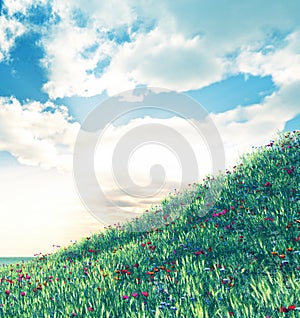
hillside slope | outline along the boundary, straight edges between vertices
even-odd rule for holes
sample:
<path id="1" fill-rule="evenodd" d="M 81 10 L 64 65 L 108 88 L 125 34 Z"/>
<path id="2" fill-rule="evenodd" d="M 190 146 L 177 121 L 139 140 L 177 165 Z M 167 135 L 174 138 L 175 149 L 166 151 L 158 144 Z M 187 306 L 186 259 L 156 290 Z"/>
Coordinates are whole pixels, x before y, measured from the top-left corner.
<path id="1" fill-rule="evenodd" d="M 186 317 L 278 317 L 282 316 L 299 317 L 300 311 L 300 230 L 300 160 L 299 156 L 300 132 L 282 133 L 277 140 L 242 157 L 239 165 L 222 176 L 209 177 L 201 183 L 192 185 L 182 194 L 175 193 L 164 200 L 160 206 L 153 207 L 139 219 L 125 225 L 107 229 L 104 233 L 95 234 L 70 247 L 63 249 L 52 255 L 41 255 L 29 263 L 7 266 L 0 269 L 0 317 Z"/>

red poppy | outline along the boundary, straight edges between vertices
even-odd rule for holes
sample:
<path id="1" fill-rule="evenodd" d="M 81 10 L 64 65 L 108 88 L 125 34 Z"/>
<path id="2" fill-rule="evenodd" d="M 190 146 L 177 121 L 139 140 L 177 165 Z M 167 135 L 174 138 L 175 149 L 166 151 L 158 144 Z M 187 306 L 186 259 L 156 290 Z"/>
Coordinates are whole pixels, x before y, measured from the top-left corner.
<path id="1" fill-rule="evenodd" d="M 280 312 L 288 312 L 289 310 L 288 309 L 284 307 L 280 307 Z"/>
<path id="2" fill-rule="evenodd" d="M 195 252 L 194 251 L 194 255 L 199 256 L 197 255 L 205 254 L 204 251 L 200 250 Z"/>
<path id="3" fill-rule="evenodd" d="M 269 182 L 267 182 L 263 185 L 266 187 L 272 187 L 272 184 Z"/>

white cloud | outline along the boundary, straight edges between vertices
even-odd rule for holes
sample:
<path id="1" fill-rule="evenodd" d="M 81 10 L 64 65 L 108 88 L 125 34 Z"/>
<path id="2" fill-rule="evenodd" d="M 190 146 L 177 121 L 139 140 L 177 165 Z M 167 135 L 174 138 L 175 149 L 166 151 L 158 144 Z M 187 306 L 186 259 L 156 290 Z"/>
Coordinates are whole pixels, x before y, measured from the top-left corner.
<path id="1" fill-rule="evenodd" d="M 181 91 L 200 88 L 220 80 L 235 72 L 250 72 L 263 74 L 267 73 L 273 76 L 276 83 L 282 84 L 286 80 L 293 81 L 291 65 L 299 65 L 296 44 L 298 39 L 293 39 L 300 26 L 297 13 L 300 9 L 300 2 L 292 1 L 288 6 L 279 1 L 267 1 L 263 3 L 254 1 L 250 4 L 233 0 L 230 4 L 222 1 L 216 5 L 212 2 L 204 2 L 190 1 L 188 5 L 182 1 L 164 1 L 156 4 L 146 1 L 128 1 L 109 4 L 93 1 L 86 7 L 81 0 L 75 0 L 67 3 L 54 2 L 54 10 L 62 17 L 62 21 L 45 36 L 42 42 L 46 52 L 45 66 L 49 66 L 49 81 L 44 87 L 52 98 L 75 95 L 88 96 L 99 94 L 105 90 L 111 95 L 133 88 L 138 84 L 164 87 Z M 130 34 L 130 43 L 120 43 L 115 39 L 108 39 L 106 31 L 115 31 L 117 27 Z M 74 20 L 74 10 L 79 10 L 88 18 L 86 24 L 79 29 Z M 97 77 L 92 72 L 104 58 L 112 59 L 110 65 Z M 153 24 L 156 28 L 139 30 L 133 26 L 143 20 Z M 260 53 L 270 47 L 270 41 L 273 46 L 274 58 L 270 61 Z M 88 58 L 82 58 L 82 54 L 89 45 L 99 45 Z M 287 41 L 294 44 L 284 51 L 282 45 L 288 33 Z M 238 64 L 234 63 L 237 56 L 239 56 Z M 276 66 L 273 72 L 271 66 Z M 278 66 L 283 60 L 282 67 Z M 77 41 L 72 41 L 76 37 Z"/>
<path id="2" fill-rule="evenodd" d="M 68 2 L 54 1 L 53 6 L 53 11 L 60 16 L 61 21 L 50 30 L 42 39 L 41 43 L 46 53 L 42 63 L 49 73 L 49 80 L 43 87 L 48 94 L 52 98 L 77 95 L 82 96 L 93 96 L 102 93 L 108 86 L 121 87 L 128 89 L 134 88 L 135 84 L 123 84 L 129 82 L 125 73 L 123 76 L 119 74 L 110 74 L 104 77 L 97 75 L 97 71 L 101 72 L 101 67 L 98 63 L 104 63 L 113 56 L 117 49 L 118 44 L 109 39 L 107 35 L 107 31 L 113 31 L 121 27 L 125 30 L 131 25 L 135 18 L 135 14 L 126 1 L 122 1 L 116 0 L 108 2 L 90 1 L 88 7 L 84 1 L 78 0 Z M 80 12 L 79 22 L 86 19 L 85 26 L 79 25 L 75 15 L 76 12 Z"/>
<path id="3" fill-rule="evenodd" d="M 291 120 L 296 116 L 300 114 L 299 99 L 300 101 L 300 80 L 285 86 L 279 91 L 274 93 L 270 96 L 266 97 L 263 103 L 242 107 L 241 106 L 223 113 L 215 114 L 211 114 L 212 119 L 216 125 L 224 141 L 226 151 L 227 163 L 227 167 L 232 166 L 239 156 L 252 150 L 252 146 L 260 146 L 268 143 L 275 136 L 277 132 L 283 130 L 287 121 Z"/>
<path id="4" fill-rule="evenodd" d="M 271 75 L 274 82 L 279 86 L 285 86 L 300 79 L 300 30 L 287 35 L 285 47 L 276 50 L 276 47 L 269 45 L 266 52 L 257 49 L 257 47 L 249 46 L 242 51 L 237 58 L 236 63 L 238 71 L 245 73 L 262 76 Z"/>
<path id="5" fill-rule="evenodd" d="M 15 39 L 21 35 L 25 32 L 25 29 L 23 25 L 15 19 L 11 18 L 8 18 L 3 15 L 0 15 L 0 62 L 3 60 L 9 59 L 9 53 L 10 51 L 13 47 L 15 43 Z"/>
<path id="6" fill-rule="evenodd" d="M 41 0 L 37 1 L 29 0 L 4 0 L 4 2 L 3 6 L 7 9 L 9 17 L 16 13 L 21 13 L 25 14 L 28 8 L 32 6 L 35 3 L 33 2 L 38 3 L 42 2 Z"/>
<path id="7" fill-rule="evenodd" d="M 108 2 L 92 0 L 88 5 L 82 0 L 73 0 L 65 2 L 56 0 L 51 2 L 52 16 L 56 15 L 61 19 L 45 28 L 41 27 L 42 38 L 40 42 L 46 53 L 42 63 L 48 74 L 48 81 L 43 87 L 51 98 L 70 96 L 94 96 L 106 90 L 110 95 L 133 88 L 140 83 L 150 86 L 159 86 L 180 91 L 200 88 L 220 80 L 235 72 L 248 72 L 254 74 L 271 75 L 278 86 L 298 79 L 299 69 L 299 38 L 300 26 L 297 13 L 300 9 L 300 1 L 292 1 L 287 5 L 280 1 L 252 1 L 248 3 L 237 1 L 215 3 L 210 1 L 199 2 L 194 0 L 188 2 L 166 0 L 155 4 L 151 1 L 115 0 Z M 11 16 L 18 12 L 25 15 L 36 6 L 50 4 L 47 0 L 35 2 L 28 0 L 3 2 L 8 14 L 0 17 L 0 59 L 8 56 L 16 37 L 22 34 L 26 27 L 29 31 L 32 27 L 26 21 L 24 26 Z M 122 35 L 118 37 L 110 37 L 108 33 L 112 34 L 122 32 L 130 39 L 130 43 L 121 42 Z M 286 34 L 288 44 L 287 48 L 282 48 Z M 271 47 L 273 52 L 268 54 L 262 53 Z M 7 30 L 13 35 L 7 37 Z"/>
<path id="8" fill-rule="evenodd" d="M 64 106 L 58 107 L 49 102 L 44 104 L 37 102 L 29 102 L 22 106 L 17 99 L 0 97 L 0 150 L 9 152 L 17 158 L 20 163 L 28 165 L 39 165 L 46 168 L 71 169 L 73 145 L 79 128 L 79 123 L 69 123 L 70 118 L 67 110 Z M 52 108 L 52 112 L 47 111 L 47 107 Z"/>
<path id="9" fill-rule="evenodd" d="M 94 25 L 100 28 L 110 29 L 130 24 L 135 18 L 134 9 L 129 5 L 129 1 L 116 0 L 112 0 L 108 2 L 94 0 L 90 0 L 88 4 L 83 0 L 72 0 L 67 2 L 63 2 L 59 0 L 54 0 L 52 4 L 53 11 L 66 21 L 66 20 L 74 23 L 74 15 L 76 12 L 76 10 L 80 10 L 84 17 L 88 19 L 90 25 Z"/>
<path id="10" fill-rule="evenodd" d="M 221 79 L 221 75 L 223 72 L 222 60 L 211 56 L 209 51 L 204 49 L 205 45 L 201 38 L 197 36 L 191 39 L 185 39 L 182 34 L 165 34 L 158 27 L 149 33 L 137 36 L 133 43 L 127 43 L 122 46 L 114 56 L 110 65 L 103 77 L 113 76 L 118 78 L 125 74 L 132 83 L 142 83 L 151 86 L 166 88 L 181 91 L 202 87 Z M 114 85 L 108 84 L 107 90 L 110 95 L 118 92 Z"/>
<path id="11" fill-rule="evenodd" d="M 170 20 L 172 23 L 173 32 L 182 33 L 187 37 L 191 37 L 196 34 L 202 35 L 207 41 L 206 45 L 213 47 L 222 54 L 226 51 L 234 50 L 248 43 L 262 41 L 267 36 L 274 31 L 290 31 L 299 27 L 298 12 L 300 8 L 300 3 L 297 1 L 290 1 L 288 5 L 279 0 L 274 1 L 270 0 L 262 1 L 256 0 L 249 2 L 236 0 L 230 1 L 205 1 L 191 0 L 188 2 L 181 0 L 178 1 L 166 0 L 161 2 L 161 10 L 157 10 L 153 7 L 153 13 L 162 24 L 167 25 Z"/>

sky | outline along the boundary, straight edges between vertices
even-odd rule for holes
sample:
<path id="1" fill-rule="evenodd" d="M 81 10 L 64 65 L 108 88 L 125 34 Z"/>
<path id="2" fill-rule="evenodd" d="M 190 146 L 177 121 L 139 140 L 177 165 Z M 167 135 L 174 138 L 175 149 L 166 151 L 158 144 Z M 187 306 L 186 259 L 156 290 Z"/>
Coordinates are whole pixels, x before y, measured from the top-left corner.
<path id="1" fill-rule="evenodd" d="M 231 168 L 241 155 L 269 142 L 279 131 L 300 129 L 300 2 L 296 0 L 285 1 L 195 0 L 162 1 L 136 0 L 87 1 L 79 0 L 62 1 L 56 0 L 0 0 L 0 250 L 0 256 L 32 256 L 36 253 L 46 253 L 100 230 L 107 224 L 90 211 L 78 187 L 73 163 L 78 134 L 83 131 L 87 120 L 101 106 L 105 115 L 114 110 L 114 96 L 145 105 L 148 93 L 136 96 L 135 89 L 144 89 L 147 93 L 154 87 L 189 97 L 199 109 L 205 110 L 207 119 L 221 138 L 225 156 L 224 167 Z M 163 196 L 184 184 L 198 181 L 213 170 L 213 142 L 204 132 L 206 128 L 195 129 L 192 123 L 201 124 L 197 118 L 184 118 L 158 110 L 143 109 L 121 114 L 117 120 L 107 122 L 93 154 L 93 167 L 98 185 L 110 199 L 97 202 L 104 218 L 112 223 L 123 220 L 121 215 L 116 212 L 122 210 L 132 216 L 153 204 L 157 204 Z M 130 150 L 128 157 L 114 161 L 114 153 L 121 141 L 135 131 L 141 144 Z M 184 149 L 193 152 L 199 168 L 194 180 L 184 179 L 182 171 L 186 154 Z M 129 173 L 137 190 L 152 186 L 152 195 L 133 195 L 125 185 Z M 113 161 L 119 170 L 126 167 L 125 179 L 119 180 L 114 173 Z M 95 188 L 86 182 L 86 191 L 91 201 L 95 199 Z M 182 138 L 188 147 L 176 147 L 174 140 Z M 162 138 L 164 129 L 174 135 L 173 139 Z M 162 132 L 153 142 L 155 126 Z M 150 128 L 143 136 L 138 129 Z M 151 168 L 158 164 L 165 172 Z M 182 103 L 180 112 L 186 113 L 185 105 Z M 89 146 L 79 148 L 83 154 Z"/>

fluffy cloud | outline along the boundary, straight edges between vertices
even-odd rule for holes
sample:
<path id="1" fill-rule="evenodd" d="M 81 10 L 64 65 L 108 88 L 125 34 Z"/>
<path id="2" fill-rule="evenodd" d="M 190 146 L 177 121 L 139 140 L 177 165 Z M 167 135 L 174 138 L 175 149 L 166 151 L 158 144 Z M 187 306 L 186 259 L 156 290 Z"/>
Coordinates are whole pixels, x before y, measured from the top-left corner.
<path id="1" fill-rule="evenodd" d="M 7 17 L 0 16 L 0 47 L 0 59 L 6 56 L 13 45 L 15 37 L 24 32 L 24 26 L 31 30 L 30 22 L 25 22 L 23 26 L 11 17 L 18 12 L 25 15 L 39 5 L 51 5 L 51 16 L 56 18 L 48 21 L 47 32 L 41 27 L 42 36 L 40 44 L 46 52 L 42 64 L 48 72 L 48 80 L 44 88 L 51 98 L 77 95 L 82 96 L 92 96 L 107 91 L 109 95 L 133 88 L 139 84 L 164 87 L 181 91 L 200 88 L 220 80 L 233 73 L 240 72 L 248 72 L 253 74 L 272 75 L 276 83 L 280 85 L 295 79 L 299 66 L 299 35 L 300 27 L 297 13 L 300 11 L 300 1 L 290 1 L 288 5 L 280 1 L 251 1 L 251 3 L 236 1 L 204 1 L 200 3 L 195 0 L 187 2 L 166 0 L 159 3 L 151 1 L 115 0 L 109 2 L 89 1 L 88 5 L 82 0 L 73 0 L 66 2 L 55 0 L 51 2 L 41 0 L 37 2 L 24 0 L 20 1 L 5 1 L 3 6 L 8 12 Z"/>
<path id="2" fill-rule="evenodd" d="M 237 58 L 236 62 L 237 68 L 240 72 L 263 76 L 272 75 L 273 81 L 279 86 L 285 86 L 300 79 L 300 30 L 289 34 L 286 38 L 284 47 L 278 49 L 272 44 L 267 45 L 264 50 L 259 50 L 257 47 L 249 46 L 242 51 Z"/>
<path id="3" fill-rule="evenodd" d="M 260 146 L 268 143 L 271 137 L 275 137 L 276 133 L 283 130 L 286 122 L 300 114 L 300 109 L 299 105 L 300 95 L 299 89 L 300 81 L 297 81 L 283 87 L 279 92 L 274 93 L 270 96 L 266 97 L 262 104 L 257 104 L 244 107 L 238 107 L 232 110 L 223 113 L 215 114 L 211 114 L 212 119 L 216 125 L 224 141 L 227 158 L 227 167 L 232 166 L 239 156 L 246 152 L 250 152 L 253 146 Z"/>
<path id="4" fill-rule="evenodd" d="M 20 163 L 28 165 L 39 165 L 45 168 L 50 168 L 55 167 L 59 169 L 70 169 L 72 161 L 72 149 L 79 127 L 79 123 L 71 123 L 67 109 L 62 106 L 58 107 L 50 103 L 42 104 L 38 102 L 30 102 L 22 106 L 16 98 L 6 98 L 0 97 L 0 150 L 9 152 L 17 158 Z"/>
<path id="5" fill-rule="evenodd" d="M 94 96 L 104 91 L 110 85 L 115 87 L 119 86 L 127 89 L 134 88 L 135 84 L 125 85 L 129 81 L 125 73 L 123 76 L 119 74 L 110 74 L 103 78 L 103 73 L 111 58 L 117 50 L 118 43 L 112 38 L 121 36 L 122 32 L 126 35 L 128 26 L 133 23 L 135 16 L 126 1 L 120 1 L 116 0 L 108 3 L 95 1 L 90 1 L 88 7 L 83 1 L 77 0 L 69 2 L 53 1 L 53 13 L 57 14 L 60 18 L 60 22 L 56 25 L 42 38 L 41 43 L 45 51 L 46 55 L 41 64 L 48 70 L 49 80 L 44 86 L 44 90 L 48 93 L 51 98 L 77 95 L 82 96 Z"/>
<path id="6" fill-rule="evenodd" d="M 122 46 L 115 55 L 103 78 L 110 77 L 112 73 L 117 78 L 123 74 L 127 74 L 127 78 L 133 82 L 146 84 L 150 86 L 163 87 L 179 91 L 185 91 L 205 86 L 213 82 L 220 80 L 223 72 L 223 65 L 220 59 L 212 57 L 209 51 L 205 50 L 205 45 L 201 38 L 197 36 L 191 39 L 186 39 L 180 34 L 165 34 L 158 27 L 149 33 L 138 36 L 133 43 L 127 43 Z M 116 88 L 108 83 L 107 88 L 109 94 L 117 93 Z"/>
<path id="7" fill-rule="evenodd" d="M 68 3 L 54 2 L 53 9 L 62 19 L 42 41 L 46 54 L 44 65 L 49 68 L 49 82 L 43 87 L 53 98 L 73 95 L 90 96 L 106 91 L 111 95 L 134 87 L 139 84 L 164 87 L 180 91 L 200 88 L 220 80 L 233 73 L 244 72 L 256 73 L 274 75 L 274 80 L 280 84 L 287 78 L 291 81 L 291 64 L 299 64 L 296 45 L 299 26 L 297 13 L 300 9 L 300 2 L 292 1 L 288 6 L 279 1 L 267 1 L 263 3 L 256 1 L 249 3 L 233 1 L 229 4 L 223 1 L 217 3 L 190 1 L 188 5 L 183 1 L 164 1 L 156 4 L 146 1 L 125 1 L 112 3 L 115 9 L 111 11 L 111 6 L 94 1 L 88 6 L 84 6 L 81 0 L 74 0 Z M 272 62 L 264 52 L 270 49 L 272 45 Z M 94 51 L 88 56 L 83 57 L 88 49 L 93 47 Z M 126 40 L 114 33 L 124 32 Z M 287 41 L 288 45 L 286 49 L 281 48 Z M 284 61 L 281 69 L 278 62 L 280 62 Z M 77 41 L 71 41 L 76 36 Z M 276 66 L 273 72 L 271 66 Z M 123 13 L 118 15 L 119 9 Z"/>
<path id="8" fill-rule="evenodd" d="M 8 18 L 3 15 L 0 15 L 0 62 L 9 58 L 9 53 L 13 46 L 14 46 L 15 40 L 16 38 L 24 33 L 25 29 L 23 25 L 15 19 L 11 18 Z"/>

